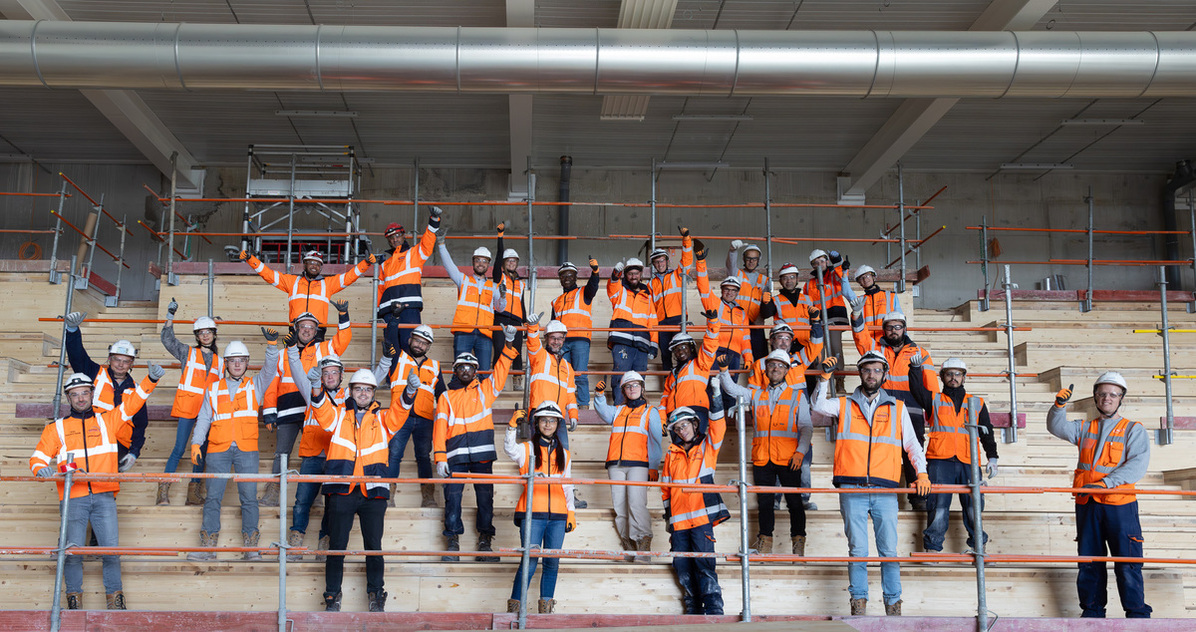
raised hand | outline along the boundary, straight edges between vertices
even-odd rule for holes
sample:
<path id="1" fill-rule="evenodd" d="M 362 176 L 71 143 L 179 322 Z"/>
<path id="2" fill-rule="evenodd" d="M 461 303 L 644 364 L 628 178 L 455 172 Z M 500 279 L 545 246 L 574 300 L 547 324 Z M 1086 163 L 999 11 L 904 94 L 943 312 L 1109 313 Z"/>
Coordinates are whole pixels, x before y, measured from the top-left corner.
<path id="1" fill-rule="evenodd" d="M 447 226 L 441 226 L 436 233 L 436 242 L 438 246 L 443 246 L 445 243 L 448 230 Z"/>
<path id="2" fill-rule="evenodd" d="M 832 376 L 838 364 L 838 358 L 833 356 L 825 359 L 821 364 L 822 372 L 821 377 L 824 379 L 829 380 Z"/>
<path id="3" fill-rule="evenodd" d="M 249 254 L 247 250 L 242 249 L 239 253 L 239 259 L 242 261 L 247 261 L 250 255 Z"/>
<path id="4" fill-rule="evenodd" d="M 607 388 L 607 384 L 605 380 L 599 380 L 595 386 L 595 392 L 600 394 L 605 392 L 606 388 Z"/>
<path id="5" fill-rule="evenodd" d="M 686 227 L 678 227 L 681 237 L 687 237 L 691 234 L 690 233 L 689 229 Z"/>
<path id="6" fill-rule="evenodd" d="M 695 250 L 695 258 L 700 261 L 706 260 L 708 252 L 707 248 L 703 246 Z"/>
<path id="7" fill-rule="evenodd" d="M 597 273 L 599 269 L 598 261 L 592 256 L 590 256 L 588 262 L 592 272 Z"/>
<path id="8" fill-rule="evenodd" d="M 509 344 L 514 342 L 516 338 L 517 334 L 517 328 L 512 325 L 503 325 L 503 330 L 505 341 Z"/>
<path id="9" fill-rule="evenodd" d="M 443 214 L 443 210 L 437 206 L 432 206 L 429 212 L 430 216 L 436 218 L 441 218 Z"/>
<path id="10" fill-rule="evenodd" d="M 922 353 L 919 351 L 909 358 L 909 367 L 914 368 L 920 367 L 924 363 L 925 359 Z"/>
<path id="11" fill-rule="evenodd" d="M 858 296 L 851 301 L 850 305 L 853 312 L 858 314 L 862 313 L 867 299 L 863 296 Z"/>
<path id="12" fill-rule="evenodd" d="M 730 250 L 737 250 L 743 246 L 745 243 L 738 239 L 731 241 L 730 246 Z"/>
<path id="13" fill-rule="evenodd" d="M 339 314 L 348 314 L 348 305 L 349 305 L 347 300 L 335 300 L 331 302 L 337 310 Z"/>
<path id="14" fill-rule="evenodd" d="M 306 376 L 310 386 L 314 389 L 321 386 L 322 371 L 320 367 L 316 366 L 307 372 Z"/>
<path id="15" fill-rule="evenodd" d="M 67 314 L 64 320 L 66 327 L 69 331 L 74 331 L 78 329 L 81 324 L 86 318 L 86 312 L 74 312 Z"/>
<path id="16" fill-rule="evenodd" d="M 377 258 L 374 253 L 370 252 L 367 256 L 366 261 L 368 264 L 373 265 L 377 263 Z"/>
<path id="17" fill-rule="evenodd" d="M 168 305 L 167 310 L 168 314 L 172 317 L 175 315 L 179 307 L 178 303 L 177 303 L 173 297 L 172 298 Z"/>
<path id="18" fill-rule="evenodd" d="M 508 425 L 512 428 L 516 428 L 526 419 L 527 413 L 526 409 L 519 409 L 514 411 Z"/>
<path id="19" fill-rule="evenodd" d="M 538 325 L 542 318 L 545 312 L 539 312 L 528 317 L 527 322 L 528 325 Z"/>
<path id="20" fill-rule="evenodd" d="M 505 232 L 505 220 L 504 222 L 500 222 L 496 227 L 496 228 L 498 235 L 502 236 Z"/>
<path id="21" fill-rule="evenodd" d="M 808 305 L 807 308 L 807 312 L 808 318 L 812 321 L 820 321 L 822 316 L 820 307 L 816 305 Z"/>
<path id="22" fill-rule="evenodd" d="M 279 338 L 279 333 L 276 329 L 264 327 L 261 328 L 262 333 L 267 342 L 272 344 L 277 342 Z"/>
<path id="23" fill-rule="evenodd" d="M 1073 393 L 1074 384 L 1069 384 L 1068 388 L 1058 391 L 1054 405 L 1062 407 L 1069 401 Z"/>
<path id="24" fill-rule="evenodd" d="M 702 312 L 702 315 L 708 320 L 715 320 L 719 318 L 719 311 L 716 309 L 709 309 Z"/>
<path id="25" fill-rule="evenodd" d="M 384 353 L 385 357 L 393 358 L 397 356 L 398 352 L 393 343 L 387 342 L 384 347 Z"/>
<path id="26" fill-rule="evenodd" d="M 165 373 L 165 369 L 157 363 L 149 362 L 147 370 L 147 375 L 152 381 L 156 382 L 162 378 Z"/>
<path id="27" fill-rule="evenodd" d="M 292 329 L 288 331 L 283 341 L 285 346 L 289 347 L 296 346 L 298 342 L 297 332 Z"/>
<path id="28" fill-rule="evenodd" d="M 406 381 L 406 392 L 413 394 L 418 391 L 421 385 L 420 379 L 417 371 L 413 369 L 409 374 Z"/>

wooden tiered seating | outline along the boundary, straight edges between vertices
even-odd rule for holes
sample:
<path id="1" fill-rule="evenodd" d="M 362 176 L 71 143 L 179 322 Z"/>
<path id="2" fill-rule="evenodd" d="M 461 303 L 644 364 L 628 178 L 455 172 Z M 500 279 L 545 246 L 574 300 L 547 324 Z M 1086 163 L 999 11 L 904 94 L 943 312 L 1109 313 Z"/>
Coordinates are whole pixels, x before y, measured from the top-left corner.
<path id="1" fill-rule="evenodd" d="M 1132 304 L 1101 305 L 1087 316 L 1038 303 L 1015 308 L 1015 321 L 1034 330 L 1016 333 L 1018 373 L 1039 373 L 1018 378 L 1018 410 L 1027 417 L 1016 444 L 1001 444 L 1001 474 L 992 484 L 1019 486 L 1068 486 L 1076 457 L 1075 448 L 1047 435 L 1044 419 L 1057 388 L 1075 382 L 1078 396 L 1075 417 L 1092 412 L 1084 396 L 1094 375 L 1109 368 L 1120 368 L 1132 385 L 1125 412 L 1154 428 L 1163 405 L 1161 384 L 1150 376 L 1162 365 L 1156 337 L 1124 333 L 1126 328 L 1155 326 L 1156 314 Z M 41 276 L 0 275 L 24 297 L 0 342 L 0 473 L 23 476 L 53 394 L 60 323 L 36 321 L 60 313 L 65 286 L 49 286 Z M 133 556 L 124 560 L 125 589 L 133 609 L 263 611 L 277 608 L 277 566 L 271 562 L 245 562 L 229 552 L 213 563 L 190 563 L 181 556 Z M 518 562 L 449 564 L 424 556 L 388 560 L 387 585 L 391 611 L 471 612 L 503 610 Z M 679 611 L 679 594 L 666 558 L 642 565 L 588 559 L 564 561 L 557 593 L 562 613 L 672 614 Z M 991 553 L 1074 554 L 1072 501 L 1059 494 L 989 495 L 985 521 Z M 846 567 L 841 564 L 771 564 L 752 567 L 753 612 L 760 614 L 847 614 Z M 1076 617 L 1074 565 L 1000 565 L 987 570 L 989 608 L 1000 615 Z M 918 327 L 989 327 L 1003 315 L 969 303 L 951 311 L 908 310 L 913 338 L 930 350 L 937 364 L 954 355 L 967 361 L 971 372 L 997 374 L 1008 369 L 1003 334 L 987 332 L 931 332 Z M 201 507 L 183 507 L 183 485 L 174 486 L 171 506 L 154 507 L 155 482 L 125 483 L 120 494 L 121 545 L 167 547 L 197 544 Z M 903 566 L 906 615 L 967 616 L 975 611 L 974 571 L 966 564 L 917 564 Z M 58 527 L 57 498 L 46 484 L 0 482 L 0 520 L 9 546 L 54 546 Z M 215 286 L 216 315 L 235 321 L 280 321 L 285 318 L 284 295 L 249 274 L 242 264 L 229 264 Z M 1149 557 L 1196 558 L 1190 535 L 1196 504 L 1174 496 L 1140 497 Z M 181 304 L 180 320 L 206 314 L 207 288 L 200 275 L 181 274 L 179 286 L 164 286 L 159 301 L 104 309 L 102 298 L 87 291 L 76 293 L 76 308 L 102 319 L 162 319 L 171 296 Z M 419 508 L 417 485 L 400 483 L 397 507 L 388 511 L 385 548 L 430 552 L 441 547 L 442 510 Z M 0 557 L 0 584 L 8 586 L 6 608 L 46 609 L 52 598 L 54 562 L 45 556 Z M 1196 570 L 1154 563 L 1146 568 L 1147 599 L 1158 617 L 1188 617 L 1196 587 Z M 167 416 L 178 372 L 172 369 L 152 397 L 146 446 L 134 472 L 161 472 L 173 443 L 176 425 Z M 618 547 L 609 495 L 603 486 L 580 491 L 591 507 L 578 513 L 579 528 L 565 539 L 568 548 L 610 550 Z M 128 337 L 140 349 L 139 366 L 148 360 L 173 363 L 159 343 L 158 324 L 85 322 L 84 341 L 97 361 L 113 338 Z M 1192 486 L 1179 471 L 1189 467 L 1196 436 L 1177 431 L 1175 445 L 1153 448 L 1151 469 L 1141 488 L 1174 489 Z M 815 495 L 819 509 L 808 514 L 809 556 L 846 555 L 836 494 Z M 588 410 L 572 439 L 576 476 L 602 479 L 607 431 Z M 287 604 L 293 610 L 319 610 L 324 566 L 309 559 L 288 565 Z M 497 547 L 518 547 L 512 511 L 520 490 L 505 484 L 496 488 Z M 446 278 L 427 280 L 425 322 L 448 323 L 454 292 Z M 972 376 L 968 390 L 985 397 L 993 414 L 1009 412 L 1009 392 L 1004 378 Z M 349 558 L 345 586 L 345 610 L 366 609 L 361 558 Z M 830 487 L 832 445 L 818 429 L 814 438 L 814 486 Z M 716 530 L 718 551 L 729 555 L 738 551 L 740 518 L 736 496 L 726 495 L 733 519 Z M 924 517 L 904 510 L 900 522 L 901 555 L 919 550 Z M 740 610 L 739 564 L 725 561 L 718 565 L 729 614 Z M 220 329 L 220 344 L 242 338 L 259 362 L 264 345 L 256 326 L 226 325 Z M 351 315 L 360 322 L 372 315 L 369 278 L 340 294 L 351 302 Z M 221 544 L 238 546 L 239 516 L 235 493 L 226 493 Z M 357 328 L 345 361 L 349 367 L 365 366 L 370 360 L 370 328 Z M 716 481 L 737 479 L 738 438 L 732 430 L 721 454 Z M 102 603 L 99 564 L 86 564 L 86 604 Z M 668 550 L 658 495 L 650 494 L 657 552 Z M 262 508 L 263 543 L 279 540 L 278 508 Z M 604 332 L 596 334 L 591 369 L 610 369 Z M 451 335 L 439 328 L 432 355 L 446 361 L 451 355 Z M 523 395 L 508 389 L 500 399 L 496 414 L 501 423 Z M 560 291 L 553 278 L 539 283 L 536 312 Z M 948 535 L 947 551 L 963 551 L 965 534 L 957 519 Z M 1196 386 L 1177 380 L 1177 412 L 1196 395 Z M 597 326 L 607 324 L 611 308 L 600 290 L 594 313 Z M 1194 350 L 1196 339 L 1173 338 L 1174 359 Z M 315 507 L 306 544 L 312 547 L 322 507 Z M 787 513 L 778 513 L 777 542 L 785 540 Z M 501 455 L 495 472 L 512 475 L 516 469 Z M 473 523 L 472 494 L 465 493 L 467 531 Z M 1172 324 L 1193 322 L 1180 308 L 1172 311 Z M 415 475 L 410 451 L 403 462 L 403 476 Z M 650 398 L 658 396 L 659 379 L 649 379 Z M 272 438 L 263 431 L 262 453 L 272 449 Z M 857 356 L 845 333 L 849 366 Z M 1110 614 L 1120 615 L 1113 590 Z M 189 326 L 179 324 L 180 338 L 189 337 Z M 748 520 L 753 520 L 755 497 L 750 497 Z M 699 303 L 691 295 L 690 312 L 696 315 Z M 879 598 L 879 576 L 873 572 L 874 591 Z M 462 548 L 474 548 L 467 532 Z"/>

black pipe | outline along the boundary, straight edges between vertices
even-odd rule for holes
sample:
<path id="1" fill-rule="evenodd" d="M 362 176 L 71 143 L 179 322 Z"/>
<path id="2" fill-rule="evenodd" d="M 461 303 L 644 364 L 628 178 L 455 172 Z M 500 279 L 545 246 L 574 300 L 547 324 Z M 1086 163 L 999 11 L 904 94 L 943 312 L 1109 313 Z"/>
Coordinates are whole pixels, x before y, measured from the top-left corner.
<path id="1" fill-rule="evenodd" d="M 1170 176 L 1164 187 L 1162 195 L 1164 230 L 1169 231 L 1179 231 L 1176 214 L 1175 199 L 1180 191 L 1196 183 L 1196 177 L 1188 160 L 1182 160 L 1176 163 L 1176 169 L 1174 174 Z M 1165 245 L 1166 259 L 1175 261 L 1180 259 L 1179 234 L 1167 234 L 1165 238 Z M 1180 268 L 1176 266 L 1167 266 L 1166 273 L 1168 287 L 1179 289 L 1180 285 Z"/>
<path id="2" fill-rule="evenodd" d="M 570 186 L 572 162 L 571 156 L 560 156 L 560 173 L 558 202 L 570 202 Z M 558 227 L 558 235 L 565 236 L 569 234 L 569 205 L 563 204 L 559 205 Z M 568 241 L 563 239 L 557 241 L 557 249 L 558 265 L 564 264 L 568 259 Z"/>

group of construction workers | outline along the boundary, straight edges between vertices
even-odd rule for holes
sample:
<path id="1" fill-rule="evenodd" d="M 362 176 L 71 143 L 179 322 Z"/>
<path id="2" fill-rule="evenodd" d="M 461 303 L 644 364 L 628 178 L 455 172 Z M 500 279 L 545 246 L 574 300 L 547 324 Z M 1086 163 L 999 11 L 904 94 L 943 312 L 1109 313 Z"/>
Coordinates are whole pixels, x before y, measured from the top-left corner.
<path id="1" fill-rule="evenodd" d="M 366 550 L 380 550 L 386 508 L 394 505 L 395 485 L 367 479 L 397 478 L 408 443 L 412 443 L 419 479 L 474 477 L 478 561 L 495 561 L 494 489 L 477 477 L 494 474 L 496 401 L 526 353 L 526 406 L 511 415 L 502 448 L 524 477 L 535 471 L 534 494 L 521 496 L 514 513 L 522 539 L 541 549 L 561 548 L 585 503 L 567 481 L 572 475 L 569 433 L 592 402 L 600 421 L 611 426 L 606 460 L 617 534 L 627 561 L 643 561 L 652 550 L 653 521 L 648 506 L 649 482 L 659 482 L 671 552 L 686 614 L 723 614 L 723 602 L 716 572 L 714 527 L 731 516 L 719 495 L 685 487 L 716 482 L 717 460 L 734 406 L 742 402 L 752 430 L 752 482 L 784 493 L 759 493 L 754 554 L 774 553 L 775 514 L 784 496 L 791 534 L 784 556 L 806 555 L 806 512 L 817 507 L 799 488 L 810 488 L 811 437 L 820 417 L 834 436 L 833 477 L 851 557 L 867 557 L 869 517 L 880 557 L 896 557 L 899 497 L 926 515 L 923 550 L 943 550 L 952 496 L 932 492 L 932 485 L 964 485 L 999 473 L 995 434 L 984 399 L 967 393 L 965 361 L 950 357 L 936 372 L 929 352 L 910 338 L 897 295 L 879 288 L 875 269 L 851 265 L 838 251 L 813 250 L 805 284 L 796 265 L 785 263 L 774 280 L 760 269 L 761 248 L 732 240 L 718 291 L 711 289 L 706 263 L 708 249 L 681 227 L 681 265 L 675 269 L 665 249 L 614 264 L 605 286 L 613 312 L 607 342 L 614 374 L 588 389 L 593 313 L 601 277 L 597 259 L 588 259 L 589 278 L 579 286 L 579 268 L 568 261 L 557 269 L 562 293 L 552 300 L 549 319 L 529 308 L 517 251 L 503 247 L 504 224 L 497 225 L 499 265 L 485 246 L 474 250 L 467 273 L 457 268 L 445 243 L 441 209 L 432 207 L 426 228 L 413 247 L 401 225 L 388 225 L 375 318 L 385 321 L 384 355 L 375 366 L 357 369 L 345 384 L 343 359 L 352 334 L 348 303 L 332 298 L 379 261 L 373 254 L 337 277 L 324 277 L 320 252 L 304 252 L 302 275 L 281 274 L 244 250 L 239 257 L 288 297 L 288 332 L 261 328 L 267 345 L 260 371 L 249 376 L 250 354 L 242 340 L 217 347 L 217 321 L 205 316 L 193 320 L 194 345 L 177 338 L 172 323 L 180 306 L 171 298 L 160 340 L 182 369 L 170 415 L 179 421 L 168 473 L 189 453 L 194 472 L 222 475 L 189 482 L 186 503 L 204 505 L 199 545 L 188 559 L 215 560 L 221 526 L 220 508 L 229 474 L 258 473 L 260 425 L 275 435 L 272 473 L 280 473 L 299 438 L 299 472 L 354 478 L 297 485 L 288 548 L 302 549 L 313 504 L 325 503 L 316 546 L 325 565 L 324 609 L 340 611 L 344 555 L 321 553 L 345 550 L 356 515 Z M 66 345 L 72 370 L 62 386 L 71 411 L 46 426 L 29 466 L 38 477 L 58 476 L 71 466 L 92 473 L 125 472 L 134 466 L 146 435 L 145 400 L 166 371 L 152 363 L 140 384 L 130 374 L 137 350 L 125 339 L 110 345 L 106 366 L 90 361 L 78 330 L 86 314 L 65 315 Z M 1075 487 L 1119 489 L 1076 496 L 1079 554 L 1141 557 L 1142 540 L 1133 485 L 1146 472 L 1150 447 L 1143 426 L 1118 415 L 1127 386 L 1121 375 L 1108 371 L 1093 384 L 1099 417 L 1081 423 L 1064 418 L 1071 388 L 1060 391 L 1046 421 L 1049 432 L 1079 446 Z M 436 336 L 422 321 L 422 268 L 436 248 L 457 290 L 450 380 L 429 353 Z M 88 526 L 100 546 L 116 546 L 116 483 L 76 482 L 69 491 L 68 543 L 86 545 Z M 279 484 L 269 482 L 261 499 L 253 482 L 238 482 L 244 559 L 259 559 L 258 505 L 279 503 Z M 554 613 L 559 557 L 532 558 L 516 575 L 507 610 L 517 612 L 537 566 L 542 566 L 538 612 Z M 444 562 L 459 560 L 464 483 L 443 483 Z M 1104 562 L 1080 563 L 1078 586 L 1084 616 L 1104 617 L 1106 597 Z M 1117 562 L 1116 579 L 1127 615 L 1147 617 L 1140 564 Z M 384 558 L 372 554 L 365 559 L 369 611 L 385 611 Z M 902 614 L 899 563 L 881 562 L 885 614 Z M 849 563 L 850 614 L 865 615 L 868 592 L 866 563 Z M 102 557 L 108 608 L 125 608 L 118 556 Z M 68 555 L 65 579 L 68 608 L 82 608 L 82 559 Z M 841 334 L 849 328 L 858 353 L 858 388 L 846 389 Z M 684 295 L 691 279 L 701 299 L 704 336 L 693 337 Z M 960 494 L 968 548 L 979 548 L 988 535 L 976 532 L 971 494 Z M 648 361 L 659 356 L 664 375 L 659 402 L 648 402 Z M 436 507 L 435 484 L 421 486 L 421 507 Z M 170 483 L 161 483 L 156 503 L 170 504 Z M 378 388 L 390 388 L 389 406 L 377 401 Z"/>

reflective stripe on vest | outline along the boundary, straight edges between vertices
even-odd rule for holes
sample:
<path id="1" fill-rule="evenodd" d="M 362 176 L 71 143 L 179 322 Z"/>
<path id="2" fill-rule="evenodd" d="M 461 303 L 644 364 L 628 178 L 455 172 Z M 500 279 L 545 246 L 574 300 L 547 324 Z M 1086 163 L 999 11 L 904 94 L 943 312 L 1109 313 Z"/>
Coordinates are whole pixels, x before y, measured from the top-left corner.
<path id="1" fill-rule="evenodd" d="M 497 288 L 490 280 L 471 275 L 464 278 L 458 290 L 458 299 L 455 311 L 452 332 L 457 333 L 468 333 L 478 328 L 487 334 L 486 328 L 493 325 L 493 304 L 494 293 Z"/>
<path id="2" fill-rule="evenodd" d="M 209 452 L 222 452 L 227 450 L 234 441 L 242 452 L 249 452 L 258 450 L 258 411 L 260 403 L 253 380 L 246 376 L 242 381 L 237 391 L 230 395 L 226 378 L 220 380 L 208 392 L 209 403 L 213 412 L 213 418 L 208 436 Z"/>
<path id="3" fill-rule="evenodd" d="M 632 408 L 621 404 L 613 422 L 606 460 L 606 466 L 619 465 L 627 467 L 648 467 L 649 415 L 650 409 L 646 406 Z"/>
<path id="4" fill-rule="evenodd" d="M 960 410 L 956 412 L 954 403 L 949 396 L 938 392 L 934 396 L 934 415 L 927 435 L 926 458 L 931 459 L 949 459 L 953 457 L 965 464 L 971 464 L 971 450 L 969 446 L 969 432 L 964 424 L 977 422 L 977 414 L 984 403 L 981 398 L 966 394 L 961 403 Z M 980 454 L 978 446 L 976 454 Z"/>
<path id="5" fill-rule="evenodd" d="M 115 408 L 115 387 L 106 367 L 101 367 L 97 372 L 94 381 L 94 387 L 92 404 L 93 408 L 97 409 L 103 412 L 107 412 Z"/>
<path id="6" fill-rule="evenodd" d="M 568 330 L 567 337 L 578 338 L 592 339 L 592 313 L 592 303 L 588 306 L 584 300 L 584 288 L 578 287 L 559 296 L 553 301 L 552 306 L 557 318 Z"/>
<path id="7" fill-rule="evenodd" d="M 556 459 L 554 453 L 546 451 L 548 447 L 536 444 L 537 450 L 544 452 L 541 466 L 536 469 L 536 480 L 533 486 L 533 519 L 564 520 L 569 515 L 563 485 L 558 483 L 542 482 L 542 479 L 564 479 L 565 471 L 569 469 L 570 453 L 565 449 L 565 470 L 559 470 L 556 466 Z M 524 461 L 520 469 L 520 476 L 527 476 L 529 469 L 534 465 L 535 457 L 532 451 L 532 441 L 522 443 Z M 516 515 L 521 518 L 526 510 L 527 488 L 523 485 L 523 491 L 515 509 Z"/>
<path id="8" fill-rule="evenodd" d="M 752 461 L 755 466 L 764 466 L 771 462 L 778 465 L 787 466 L 799 447 L 799 419 L 801 403 L 804 396 L 804 381 L 797 388 L 787 383 L 774 406 L 770 406 L 769 392 L 764 389 L 753 389 L 752 406 L 754 422 L 754 435 L 752 441 Z"/>
<path id="9" fill-rule="evenodd" d="M 1079 443 L 1080 455 L 1073 481 L 1073 487 L 1080 487 L 1100 481 L 1124 462 L 1128 433 L 1133 424 L 1137 423 L 1123 418 L 1110 431 L 1103 444 L 1099 443 L 1100 419 L 1094 419 L 1089 422 L 1086 430 L 1081 432 Z M 1136 502 L 1136 495 L 1132 493 L 1120 494 L 1076 495 L 1076 504 L 1087 504 L 1089 497 L 1096 502 L 1109 505 L 1122 505 Z M 1127 483 L 1112 488 L 1132 492 L 1135 488 L 1134 484 Z"/>
<path id="10" fill-rule="evenodd" d="M 833 480 L 835 484 L 847 483 L 887 487 L 899 486 L 902 466 L 902 412 L 904 405 L 900 400 L 877 406 L 870 425 L 857 403 L 847 397 L 839 397 L 840 411 L 837 429 L 833 469 Z"/>
<path id="11" fill-rule="evenodd" d="M 224 362 L 220 355 L 213 350 L 211 368 L 205 365 L 203 358 L 203 351 L 200 347 L 192 346 L 189 350 L 177 388 L 171 414 L 172 416 L 187 419 L 196 418 L 202 406 L 203 396 L 212 385 L 218 382 L 224 371 Z"/>
<path id="12" fill-rule="evenodd" d="M 430 420 L 435 417 L 436 405 L 435 389 L 440 373 L 440 367 L 439 362 L 426 356 L 418 364 L 406 350 L 399 353 L 399 360 L 393 373 L 390 386 L 392 399 L 401 395 L 406 386 L 406 380 L 412 370 L 418 370 L 420 385 L 416 394 L 411 414 Z"/>

